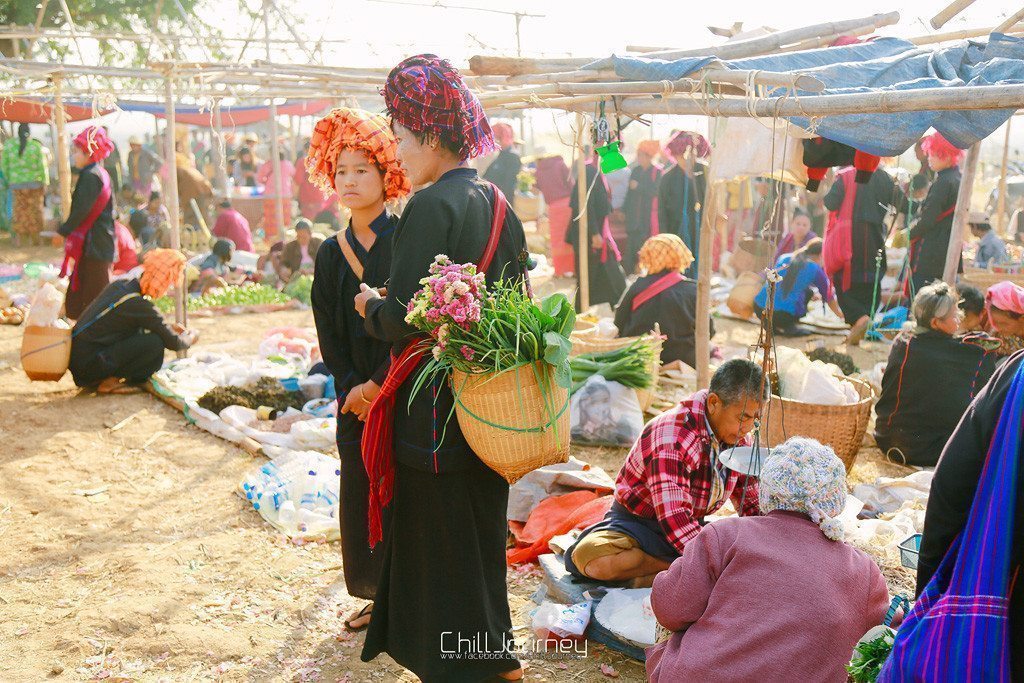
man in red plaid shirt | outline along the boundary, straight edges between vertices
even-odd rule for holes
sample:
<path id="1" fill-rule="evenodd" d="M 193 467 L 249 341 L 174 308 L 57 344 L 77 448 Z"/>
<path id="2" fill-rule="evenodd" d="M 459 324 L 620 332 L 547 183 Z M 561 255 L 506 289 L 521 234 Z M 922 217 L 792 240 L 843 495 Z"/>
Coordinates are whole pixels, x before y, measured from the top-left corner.
<path id="1" fill-rule="evenodd" d="M 585 530 L 565 555 L 566 569 L 574 575 L 601 581 L 618 581 L 650 577 L 665 569 L 680 555 L 686 543 L 700 532 L 703 517 L 718 510 L 728 498 L 743 516 L 759 514 L 757 479 L 723 468 L 717 455 L 723 447 L 750 445 L 748 437 L 768 391 L 760 366 L 738 358 L 723 364 L 714 374 L 709 390 L 702 390 L 647 424 L 618 474 L 612 508 L 603 520 Z"/>

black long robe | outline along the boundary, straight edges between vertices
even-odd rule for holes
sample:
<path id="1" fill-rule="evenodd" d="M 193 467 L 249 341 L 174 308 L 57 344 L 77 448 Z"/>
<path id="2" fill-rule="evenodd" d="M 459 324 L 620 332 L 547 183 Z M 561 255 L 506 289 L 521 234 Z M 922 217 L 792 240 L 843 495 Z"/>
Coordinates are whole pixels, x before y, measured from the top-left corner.
<path id="1" fill-rule="evenodd" d="M 953 212 L 949 210 L 955 207 L 962 175 L 957 167 L 952 167 L 939 172 L 931 186 L 921 208 L 918 221 L 910 230 L 911 246 L 911 268 L 914 287 L 917 290 L 935 280 L 942 280 L 953 220 Z M 962 259 L 957 271 L 962 273 Z"/>
<path id="2" fill-rule="evenodd" d="M 693 173 L 689 174 L 678 164 L 665 171 L 660 180 L 658 191 L 658 206 L 659 232 L 679 235 L 693 255 L 694 261 L 684 275 L 694 279 L 698 271 L 701 205 L 704 200 L 706 187 L 705 168 L 703 164 L 695 164 Z"/>
<path id="3" fill-rule="evenodd" d="M 876 281 L 876 255 L 881 254 L 881 261 L 877 271 L 880 277 L 885 275 L 887 266 L 885 247 L 885 240 L 888 232 L 885 223 L 888 207 L 904 207 L 905 198 L 888 173 L 881 169 L 876 169 L 867 183 L 856 184 L 851 235 L 852 247 L 852 257 L 850 262 L 851 284 L 870 284 Z M 845 184 L 837 178 L 824 198 L 824 205 L 830 211 L 839 211 L 846 193 Z M 837 288 L 841 288 L 841 280 L 834 282 Z"/>
<path id="4" fill-rule="evenodd" d="M 695 337 L 697 284 L 694 280 L 687 279 L 656 295 L 633 312 L 632 307 L 634 299 L 652 284 L 664 276 L 665 271 L 640 277 L 626 292 L 615 314 L 615 323 L 622 337 L 643 335 L 653 330 L 656 322 L 660 327 L 661 333 L 667 337 L 663 344 L 661 358 L 662 364 L 679 360 L 695 368 Z M 710 335 L 715 335 L 713 322 L 710 327 Z"/>
<path id="5" fill-rule="evenodd" d="M 334 377 L 340 407 L 351 388 L 371 379 L 381 386 L 389 366 L 390 344 L 373 338 L 366 333 L 362 319 L 355 310 L 354 299 L 360 290 L 360 282 L 342 253 L 338 239 L 344 239 L 342 232 L 324 241 L 316 253 L 311 301 L 322 357 Z M 360 445 L 364 425 L 352 413 L 338 414 L 336 439 L 339 452 L 341 475 L 339 503 L 343 568 L 347 590 L 354 597 L 373 599 L 379 578 L 383 552 L 368 547 L 368 502 L 369 484 L 362 458 Z M 348 243 L 364 269 L 363 282 L 374 287 L 384 286 L 390 274 L 393 234 L 399 218 L 384 213 L 370 224 L 377 238 L 369 251 L 365 250 L 349 229 L 347 235 Z"/>
<path id="6" fill-rule="evenodd" d="M 638 164 L 632 168 L 628 190 L 625 197 L 623 209 L 625 214 L 628 243 L 622 254 L 626 270 L 632 272 L 635 268 L 639 250 L 650 236 L 654 201 L 657 197 L 662 171 L 659 167 L 652 164 L 646 170 Z"/>
<path id="7" fill-rule="evenodd" d="M 609 246 L 602 263 L 603 249 L 593 249 L 588 241 L 595 235 L 602 235 L 605 222 L 612 213 L 612 208 L 608 190 L 599 174 L 597 167 L 593 164 L 586 164 L 586 190 L 590 193 L 587 200 L 588 268 L 589 298 L 590 306 L 608 302 L 613 307 L 617 304 L 626 288 L 625 275 L 619 262 Z M 580 211 L 578 186 L 574 181 L 570 196 L 570 208 L 573 218 L 566 234 L 566 242 L 573 246 L 575 257 L 575 270 L 579 284 L 580 265 L 579 224 L 578 216 Z M 577 311 L 580 307 L 580 295 L 578 287 L 576 299 Z"/>
<path id="8" fill-rule="evenodd" d="M 1024 357 L 1024 350 L 1008 358 L 974 400 L 950 438 L 937 465 L 928 500 L 917 574 L 917 591 L 919 595 L 935 573 L 954 540 L 964 529 L 996 427 L 1012 381 Z M 1024 466 L 1018 466 L 1014 520 L 1014 542 L 1011 560 L 1011 573 L 1016 566 L 1018 575 L 1010 601 L 1010 653 L 1014 680 L 1024 680 L 1024 587 L 1020 575 L 1024 570 Z"/>
<path id="9" fill-rule="evenodd" d="M 505 546 L 507 538 L 508 483 L 484 465 L 467 445 L 455 418 L 445 422 L 454 401 L 448 383 L 436 382 L 409 401 L 414 375 L 398 392 L 394 420 L 396 474 L 390 524 L 383 539 L 384 561 L 362 659 L 368 662 L 384 651 L 425 681 L 477 681 L 518 667 L 515 657 L 501 650 L 512 637 L 506 582 Z M 387 297 L 367 304 L 365 327 L 370 334 L 403 349 L 415 330 L 405 322 L 406 304 L 413 298 L 436 255 L 445 253 L 456 263 L 476 263 L 481 258 L 489 236 L 492 217 L 492 192 L 473 169 L 458 167 L 412 197 L 396 229 L 391 275 Z M 509 209 L 494 260 L 485 275 L 488 283 L 515 276 L 520 270 L 519 260 L 527 245 L 520 219 Z M 459 649 L 457 638 L 470 639 L 486 657 L 468 658 L 465 644 Z M 454 651 L 448 659 L 442 648 Z"/>
<path id="10" fill-rule="evenodd" d="M 514 203 L 515 192 L 517 185 L 518 175 L 522 168 L 521 158 L 511 149 L 505 148 L 500 151 L 498 155 L 486 170 L 483 177 L 498 186 L 502 191 L 510 203 Z"/>

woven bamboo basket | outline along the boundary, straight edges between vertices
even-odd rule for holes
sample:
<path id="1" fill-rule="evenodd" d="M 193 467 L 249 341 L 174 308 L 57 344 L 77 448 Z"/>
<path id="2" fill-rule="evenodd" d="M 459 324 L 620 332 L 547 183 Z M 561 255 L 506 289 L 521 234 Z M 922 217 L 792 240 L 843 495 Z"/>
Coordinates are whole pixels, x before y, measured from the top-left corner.
<path id="1" fill-rule="evenodd" d="M 874 389 L 867 382 L 847 377 L 846 381 L 853 383 L 861 398 L 857 403 L 845 405 L 819 405 L 781 398 L 775 394 L 771 396 L 768 415 L 767 434 L 768 446 L 777 446 L 793 435 L 812 438 L 831 447 L 845 464 L 848 473 L 852 468 L 866 432 L 875 395 Z"/>
<path id="2" fill-rule="evenodd" d="M 1024 273 L 1008 273 L 994 272 L 987 269 L 965 266 L 964 271 L 960 279 L 967 284 L 973 285 L 983 291 L 994 285 L 1004 281 L 1009 281 L 1019 286 L 1024 286 Z"/>
<path id="3" fill-rule="evenodd" d="M 505 478 L 510 484 L 539 467 L 568 461 L 570 426 L 568 403 L 568 390 L 555 384 L 553 368 L 549 364 L 539 362 L 499 373 L 471 375 L 457 371 L 452 371 L 452 386 L 458 423 L 468 444 L 486 465 Z M 547 393 L 543 392 L 538 377 L 547 385 Z"/>
<path id="4" fill-rule="evenodd" d="M 577 356 L 590 353 L 599 353 L 617 350 L 628 346 L 641 337 L 625 337 L 608 339 L 591 337 L 586 334 L 580 335 L 573 333 L 570 337 L 572 344 L 571 356 Z M 663 343 L 660 335 L 652 334 L 654 341 L 654 352 L 650 370 L 652 381 L 650 388 L 646 389 L 637 389 L 636 392 L 641 409 L 644 413 L 649 409 L 655 397 L 655 392 L 659 379 L 661 363 L 660 359 Z"/>

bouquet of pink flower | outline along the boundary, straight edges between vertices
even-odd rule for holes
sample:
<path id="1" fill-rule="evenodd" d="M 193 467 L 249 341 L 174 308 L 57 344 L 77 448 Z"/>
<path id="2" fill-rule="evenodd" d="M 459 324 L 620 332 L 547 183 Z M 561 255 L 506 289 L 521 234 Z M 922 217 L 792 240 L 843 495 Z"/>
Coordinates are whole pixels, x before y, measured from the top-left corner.
<path id="1" fill-rule="evenodd" d="M 555 294 L 536 304 L 517 281 L 500 281 L 488 288 L 484 276 L 473 264 L 454 264 L 446 255 L 438 255 L 430 267 L 428 277 L 421 279 L 422 288 L 407 305 L 406 323 L 429 335 L 432 354 L 415 380 L 412 396 L 439 377 L 451 378 L 459 422 L 467 439 L 483 460 L 511 480 L 543 464 L 563 462 L 567 453 L 567 400 L 572 378 L 569 364 L 570 336 L 575 324 L 575 311 L 564 294 Z M 481 421 L 489 407 L 478 403 L 484 394 L 492 395 L 504 386 L 520 399 L 510 414 L 492 413 Z M 496 465 L 487 452 L 509 452 L 510 440 L 521 440 L 520 450 L 528 454 L 513 468 Z"/>

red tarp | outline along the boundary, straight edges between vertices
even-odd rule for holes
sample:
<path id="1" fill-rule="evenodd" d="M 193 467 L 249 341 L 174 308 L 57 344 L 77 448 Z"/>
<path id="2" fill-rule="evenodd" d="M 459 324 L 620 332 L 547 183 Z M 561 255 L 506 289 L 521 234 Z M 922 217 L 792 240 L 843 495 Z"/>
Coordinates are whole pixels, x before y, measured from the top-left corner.
<path id="1" fill-rule="evenodd" d="M 525 525 L 514 521 L 508 523 L 516 540 L 516 547 L 507 550 L 507 563 L 510 565 L 536 561 L 539 555 L 549 552 L 548 545 L 549 541 L 556 536 L 567 533 L 573 529 L 582 529 L 588 527 L 604 518 L 611 506 L 613 499 L 611 495 L 599 496 L 596 492 L 588 490 L 580 490 L 545 499 L 532 511 Z"/>
<path id="2" fill-rule="evenodd" d="M 9 98 L 0 98 L 0 120 L 12 121 L 17 123 L 46 124 L 55 120 L 54 106 L 52 102 L 36 100 Z M 64 108 L 67 116 L 67 121 L 79 121 L 91 119 L 101 114 L 94 115 L 92 108 L 85 106 L 66 104 Z"/>
<path id="3" fill-rule="evenodd" d="M 221 107 L 221 121 L 224 128 L 243 126 L 269 120 L 270 116 L 270 108 L 265 106 L 258 107 Z M 309 116 L 317 114 L 332 106 L 332 100 L 325 99 L 282 104 L 277 107 L 277 114 L 281 116 L 286 115 Z M 211 110 L 195 113 L 176 113 L 176 123 L 183 124 L 213 127 L 213 114 Z M 164 118 L 164 113 L 155 113 L 159 118 Z"/>

